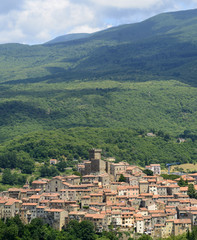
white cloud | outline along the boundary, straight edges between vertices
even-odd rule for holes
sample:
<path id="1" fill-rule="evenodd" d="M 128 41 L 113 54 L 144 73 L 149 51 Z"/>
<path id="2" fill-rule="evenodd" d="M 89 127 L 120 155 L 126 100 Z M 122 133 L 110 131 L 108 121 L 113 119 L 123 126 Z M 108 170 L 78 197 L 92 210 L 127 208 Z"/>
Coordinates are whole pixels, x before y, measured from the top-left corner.
<path id="1" fill-rule="evenodd" d="M 103 5 L 103 6 L 119 8 L 121 9 L 126 8 L 145 8 L 149 8 L 149 7 L 157 5 L 162 3 L 162 0 L 129 0 L 107 0 L 109 1 L 103 0 L 89 0 L 92 2 L 96 4 Z"/>
<path id="2" fill-rule="evenodd" d="M 47 41 L 55 37 L 69 33 L 80 32 L 94 32 L 106 28 L 108 26 L 139 21 L 161 12 L 168 11 L 178 10 L 197 7 L 197 0 L 118 0 L 57 0 L 8 0 L 2 2 L 0 8 L 0 43 L 11 42 L 39 43 Z"/>
<path id="3" fill-rule="evenodd" d="M 82 25 L 78 26 L 72 29 L 69 33 L 91 33 L 96 32 L 101 30 L 101 28 L 93 28 L 87 25 Z"/>
<path id="4" fill-rule="evenodd" d="M 10 37 L 15 35 L 15 39 L 21 42 L 21 37 L 23 38 L 23 42 L 37 42 L 48 41 L 50 37 L 63 33 L 65 34 L 76 28 L 80 26 L 86 25 L 90 22 L 94 22 L 94 13 L 86 6 L 72 4 L 67 0 L 26 0 L 23 7 L 20 11 L 16 10 L 12 10 L 8 13 L 0 16 L 0 23 L 1 29 L 8 29 L 6 30 L 1 30 L 0 35 L 7 35 L 7 37 L 3 38 L 0 37 L 0 41 L 3 42 Z M 91 26 L 85 28 L 90 30 L 91 28 L 96 30 L 100 28 L 93 28 Z M 21 34 L 16 34 L 16 29 L 20 29 Z M 9 42 L 13 42 L 13 36 L 9 41 Z"/>

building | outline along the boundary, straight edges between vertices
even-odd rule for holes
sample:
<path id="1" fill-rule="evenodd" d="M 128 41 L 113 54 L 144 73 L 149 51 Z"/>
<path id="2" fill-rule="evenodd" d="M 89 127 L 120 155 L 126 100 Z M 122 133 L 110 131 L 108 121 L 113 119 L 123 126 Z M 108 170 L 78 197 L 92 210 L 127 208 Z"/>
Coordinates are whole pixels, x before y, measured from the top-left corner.
<path id="1" fill-rule="evenodd" d="M 56 165 L 58 162 L 58 160 L 56 159 L 50 159 L 49 161 L 51 165 Z"/>
<path id="2" fill-rule="evenodd" d="M 154 175 L 160 175 L 161 173 L 161 168 L 160 164 L 149 164 L 151 165 L 144 167 L 147 169 L 148 169 L 152 171 Z"/>

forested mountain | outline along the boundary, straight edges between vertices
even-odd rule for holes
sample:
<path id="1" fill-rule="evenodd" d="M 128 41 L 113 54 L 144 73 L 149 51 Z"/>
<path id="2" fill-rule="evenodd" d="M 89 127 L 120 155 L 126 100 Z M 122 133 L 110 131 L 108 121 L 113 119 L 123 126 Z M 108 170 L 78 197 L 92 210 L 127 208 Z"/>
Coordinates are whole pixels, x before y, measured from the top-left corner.
<path id="1" fill-rule="evenodd" d="M 50 41 L 49 41 L 46 43 L 44 44 L 55 44 L 57 43 L 70 41 L 84 38 L 88 37 L 91 34 L 85 33 L 76 33 L 74 34 L 69 34 L 57 37 L 54 39 Z"/>
<path id="2" fill-rule="evenodd" d="M 83 134 L 87 131 L 90 133 L 96 131 L 92 128 L 99 128 L 102 132 L 109 128 L 118 131 L 118 129 L 131 129 L 138 132 L 159 131 L 170 135 L 172 145 L 176 144 L 176 139 L 180 136 L 188 138 L 190 149 L 183 161 L 196 161 L 195 149 L 197 130 L 197 93 L 196 89 L 197 83 L 197 10 L 185 11 L 161 14 L 139 23 L 119 26 L 92 34 L 81 34 L 62 36 L 41 45 L 4 44 L 0 46 L 0 140 L 2 144 L 0 151 L 5 151 L 4 145 L 10 148 L 11 144 L 5 142 L 16 137 L 19 141 L 16 145 L 23 141 L 22 134 L 29 134 L 33 136 L 40 132 L 45 136 L 49 130 L 66 129 L 84 129 Z M 89 143 L 86 148 L 94 145 L 104 147 L 107 152 L 106 142 L 101 137 Z M 110 153 L 115 153 L 121 161 L 119 150 Z M 179 153 L 178 147 L 174 152 L 174 156 Z M 162 159 L 158 153 L 154 158 Z M 160 161 L 165 162 L 169 155 Z M 143 165 L 147 158 L 143 156 Z M 67 132 L 61 131 L 67 136 Z M 21 145 L 21 151 L 25 151 Z M 43 138 L 40 134 L 39 140 Z M 108 148 L 109 153 L 112 148 Z M 123 153 L 122 158 L 126 157 Z"/>

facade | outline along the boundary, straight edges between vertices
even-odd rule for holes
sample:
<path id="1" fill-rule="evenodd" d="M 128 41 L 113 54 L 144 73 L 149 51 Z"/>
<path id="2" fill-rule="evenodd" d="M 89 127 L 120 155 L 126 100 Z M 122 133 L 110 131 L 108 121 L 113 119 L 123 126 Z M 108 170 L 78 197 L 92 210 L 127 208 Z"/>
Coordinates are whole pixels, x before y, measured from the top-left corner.
<path id="1" fill-rule="evenodd" d="M 155 175 L 160 175 L 161 173 L 161 168 L 160 164 L 150 164 L 150 165 L 145 167 L 145 168 L 150 170 L 154 172 L 152 173 Z"/>
<path id="2" fill-rule="evenodd" d="M 92 221 L 97 232 L 107 231 L 110 225 L 123 231 L 131 230 L 132 232 L 142 234 L 144 233 L 149 234 L 156 239 L 161 238 L 166 238 L 173 234 L 178 235 L 184 233 L 193 226 L 197 225 L 197 200 L 188 198 L 186 187 L 180 188 L 175 181 L 165 181 L 161 176 L 155 175 L 150 177 L 141 173 L 141 169 L 136 166 L 129 166 L 126 162 L 116 163 L 113 161 L 105 161 L 101 159 L 101 149 L 92 149 L 90 153 L 89 161 L 84 162 L 84 172 L 89 171 L 89 175 L 83 175 L 82 178 L 76 175 L 62 176 L 57 176 L 51 179 L 40 179 L 32 182 L 32 187 L 12 188 L 6 192 L 2 192 L 0 196 L 0 218 L 8 218 L 13 217 L 18 214 L 24 223 L 28 223 L 37 217 L 41 218 L 48 224 L 56 229 L 61 230 L 69 221 L 74 219 L 78 221 L 88 220 Z M 121 173 L 127 178 L 126 182 L 118 182 L 118 178 Z"/>

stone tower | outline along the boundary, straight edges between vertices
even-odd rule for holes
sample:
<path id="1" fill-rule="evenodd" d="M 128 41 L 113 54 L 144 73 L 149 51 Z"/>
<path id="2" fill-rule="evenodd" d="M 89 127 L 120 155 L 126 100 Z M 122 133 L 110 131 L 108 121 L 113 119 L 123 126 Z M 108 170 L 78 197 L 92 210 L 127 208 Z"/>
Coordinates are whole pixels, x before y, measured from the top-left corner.
<path id="1" fill-rule="evenodd" d="M 89 157 L 90 161 L 93 160 L 101 160 L 101 155 L 102 149 L 91 149 L 89 152 Z"/>
<path id="2" fill-rule="evenodd" d="M 91 162 L 91 173 L 99 173 L 97 174 L 105 173 L 106 171 L 106 162 L 102 160 L 101 159 L 101 155 L 102 149 L 91 149 L 89 152 L 89 158 Z"/>

